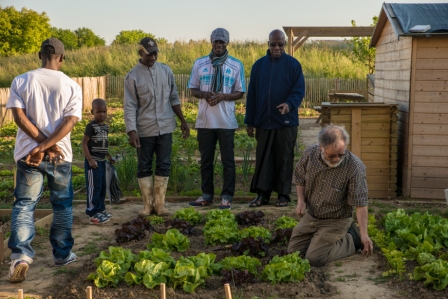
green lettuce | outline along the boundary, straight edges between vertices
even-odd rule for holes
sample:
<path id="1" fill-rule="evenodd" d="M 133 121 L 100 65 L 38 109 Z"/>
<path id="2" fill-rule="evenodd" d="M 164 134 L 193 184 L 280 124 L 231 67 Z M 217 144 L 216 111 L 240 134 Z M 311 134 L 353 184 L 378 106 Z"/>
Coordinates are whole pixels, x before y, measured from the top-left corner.
<path id="1" fill-rule="evenodd" d="M 179 230 L 173 228 L 168 230 L 165 234 L 161 234 L 155 233 L 151 237 L 152 243 L 147 244 L 147 249 L 158 248 L 167 251 L 172 251 L 183 252 L 189 249 L 190 242 L 189 238 L 180 233 Z"/>

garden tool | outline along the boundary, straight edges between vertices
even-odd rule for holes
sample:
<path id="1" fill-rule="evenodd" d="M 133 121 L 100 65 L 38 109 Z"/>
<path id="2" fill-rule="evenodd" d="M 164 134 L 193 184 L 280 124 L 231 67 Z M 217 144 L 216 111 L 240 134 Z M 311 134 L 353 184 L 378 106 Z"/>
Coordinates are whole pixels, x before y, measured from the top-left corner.
<path id="1" fill-rule="evenodd" d="M 144 209 L 142 210 L 138 213 L 138 217 L 143 218 L 150 215 L 151 213 L 154 202 L 154 185 L 152 176 L 147 176 L 149 177 L 138 178 L 138 181 L 143 201 L 144 205 Z"/>
<path id="2" fill-rule="evenodd" d="M 167 189 L 169 177 L 155 176 L 154 179 L 154 191 L 155 199 L 153 203 L 154 210 L 155 210 L 157 215 L 161 216 L 162 215 L 168 215 L 168 211 L 164 207 L 166 191 Z"/>

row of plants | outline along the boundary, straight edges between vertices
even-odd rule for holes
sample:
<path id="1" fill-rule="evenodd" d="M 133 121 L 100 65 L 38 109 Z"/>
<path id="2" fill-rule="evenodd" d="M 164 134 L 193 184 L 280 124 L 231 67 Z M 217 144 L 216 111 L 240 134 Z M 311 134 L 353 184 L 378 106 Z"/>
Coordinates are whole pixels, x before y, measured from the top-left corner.
<path id="1" fill-rule="evenodd" d="M 142 284 L 151 289 L 163 283 L 170 284 L 173 288 L 182 287 L 185 292 L 193 292 L 199 286 L 205 284 L 205 280 L 211 276 L 221 276 L 223 283 L 233 282 L 235 285 L 257 281 L 265 281 L 273 283 L 292 282 L 301 281 L 310 270 L 308 261 L 299 257 L 299 253 L 288 254 L 283 251 L 275 256 L 269 255 L 267 245 L 271 241 L 269 230 L 259 226 L 252 226 L 241 229 L 239 237 L 232 239 L 220 240 L 220 244 L 228 244 L 235 240 L 239 240 L 223 249 L 231 249 L 232 256 L 228 256 L 216 263 L 216 254 L 203 252 L 193 256 L 180 256 L 176 261 L 169 253 L 174 252 L 185 252 L 189 250 L 190 244 L 189 235 L 197 234 L 198 230 L 191 230 L 194 226 L 206 222 L 203 230 L 204 236 L 210 235 L 208 232 L 221 222 L 237 228 L 238 225 L 249 225 L 260 224 L 264 222 L 264 214 L 260 211 L 247 211 L 239 213 L 236 217 L 228 210 L 210 210 L 204 216 L 192 208 L 179 209 L 174 215 L 174 219 L 165 221 L 165 226 L 170 227 L 164 234 L 153 232 L 151 236 L 151 242 L 146 245 L 148 250 L 141 251 L 135 256 L 130 250 L 119 247 L 109 247 L 109 252 L 103 252 L 95 260 L 97 271 L 88 275 L 87 279 L 93 280 L 97 287 L 116 286 L 122 281 L 129 285 Z M 147 231 L 154 231 L 154 225 L 163 223 L 163 217 L 151 216 L 146 219 L 135 219 L 123 224 L 121 229 L 116 230 L 117 243 L 122 243 L 136 239 L 141 240 Z M 282 216 L 275 221 L 274 225 L 280 229 L 289 228 L 296 225 L 298 221 L 286 216 Z M 256 255 L 268 258 L 263 267 Z M 211 244 L 206 238 L 206 245 Z"/>
<path id="2" fill-rule="evenodd" d="M 387 277 L 396 275 L 402 278 L 407 271 L 408 261 L 415 261 L 420 265 L 413 269 L 413 273 L 407 273 L 409 278 L 417 281 L 424 280 L 424 286 L 431 286 L 436 290 L 444 290 L 448 285 L 448 256 L 447 252 L 448 244 L 448 220 L 440 216 L 436 216 L 426 212 L 424 214 L 416 213 L 409 215 L 401 208 L 396 211 L 387 213 L 385 217 L 381 220 L 380 225 L 384 226 L 384 230 L 379 229 L 377 222 L 373 215 L 369 215 L 369 234 L 373 242 L 380 248 L 384 255 L 390 268 L 390 269 L 382 274 Z"/>

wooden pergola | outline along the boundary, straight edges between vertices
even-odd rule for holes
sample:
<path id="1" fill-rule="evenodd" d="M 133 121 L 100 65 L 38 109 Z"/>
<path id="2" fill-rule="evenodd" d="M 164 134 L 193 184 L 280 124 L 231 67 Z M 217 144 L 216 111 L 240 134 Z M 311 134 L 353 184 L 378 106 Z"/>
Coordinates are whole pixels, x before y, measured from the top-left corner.
<path id="1" fill-rule="evenodd" d="M 288 38 L 288 53 L 292 56 L 297 49 L 304 44 L 306 40 L 310 37 L 353 37 L 372 36 L 375 27 L 368 26 L 360 27 L 288 27 L 284 26 L 283 28 Z"/>

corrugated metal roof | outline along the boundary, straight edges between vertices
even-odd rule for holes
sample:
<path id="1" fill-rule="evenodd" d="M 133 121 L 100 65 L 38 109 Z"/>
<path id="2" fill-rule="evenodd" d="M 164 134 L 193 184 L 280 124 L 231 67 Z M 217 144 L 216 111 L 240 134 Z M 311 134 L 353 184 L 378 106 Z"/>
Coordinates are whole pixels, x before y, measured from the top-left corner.
<path id="1" fill-rule="evenodd" d="M 448 3 L 407 4 L 403 3 L 384 3 L 380 12 L 380 15 L 372 37 L 370 46 L 374 48 L 381 34 L 383 27 L 389 19 L 394 31 L 397 36 L 409 36 L 448 35 Z M 409 29 L 417 25 L 431 25 L 430 29 L 423 33 L 409 32 Z"/>

